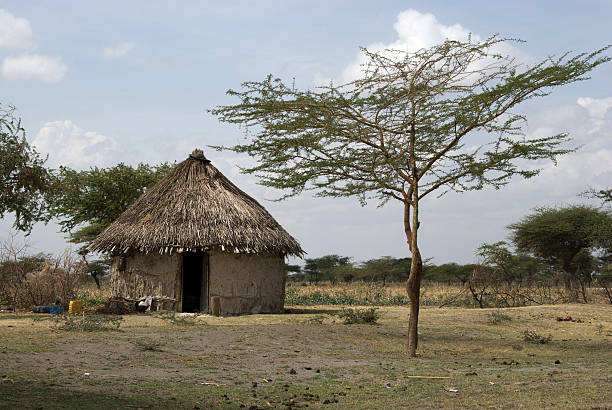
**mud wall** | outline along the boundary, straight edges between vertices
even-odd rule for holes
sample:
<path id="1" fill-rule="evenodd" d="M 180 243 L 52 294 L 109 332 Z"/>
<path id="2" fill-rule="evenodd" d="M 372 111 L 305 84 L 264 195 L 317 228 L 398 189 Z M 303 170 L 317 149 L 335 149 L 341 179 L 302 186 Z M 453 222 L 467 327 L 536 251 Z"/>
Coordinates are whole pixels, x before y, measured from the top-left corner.
<path id="1" fill-rule="evenodd" d="M 227 315 L 253 313 L 280 313 L 284 310 L 285 287 L 284 258 L 280 256 L 270 256 L 235 254 L 216 251 L 211 251 L 209 257 L 209 291 L 210 297 L 220 296 L 220 315 Z"/>
<path id="2" fill-rule="evenodd" d="M 136 253 L 128 256 L 116 256 L 112 258 L 111 271 L 111 296 L 132 299 L 138 299 L 148 296 L 152 296 L 159 301 L 158 306 L 164 309 L 175 309 L 180 299 L 180 285 L 177 293 L 177 277 L 180 281 L 180 258 L 178 254 L 166 255 Z"/>

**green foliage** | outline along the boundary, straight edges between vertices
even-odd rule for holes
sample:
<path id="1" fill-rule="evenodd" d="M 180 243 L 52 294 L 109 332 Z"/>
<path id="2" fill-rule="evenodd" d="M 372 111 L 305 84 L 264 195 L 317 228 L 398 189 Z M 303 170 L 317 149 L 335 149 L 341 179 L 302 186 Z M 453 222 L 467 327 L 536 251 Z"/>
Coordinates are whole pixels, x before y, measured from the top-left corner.
<path id="1" fill-rule="evenodd" d="M 49 190 L 51 174 L 44 166 L 47 158 L 42 158 L 36 150 L 27 143 L 25 136 L 25 131 L 21 126 L 21 121 L 13 116 L 14 108 L 5 109 L 0 104 L 0 219 L 7 213 L 15 213 L 14 227 L 29 234 L 35 222 L 49 220 L 44 194 Z"/>
<path id="2" fill-rule="evenodd" d="M 436 266 L 428 264 L 424 266 L 423 278 L 430 281 L 439 282 L 456 283 L 454 282 L 466 283 L 475 266 L 474 264 L 461 265 L 456 263 L 448 263 Z"/>
<path id="3" fill-rule="evenodd" d="M 371 259 L 360 264 L 356 273 L 357 278 L 368 281 L 381 281 L 384 286 L 387 281 L 403 281 L 407 280 L 409 275 L 411 262 L 411 258 L 400 258 L 400 259 L 389 256 L 384 256 L 379 258 Z"/>
<path id="4" fill-rule="evenodd" d="M 392 197 L 402 200 L 417 200 L 440 188 L 461 191 L 484 188 L 485 184 L 500 188 L 516 174 L 528 178 L 540 172 L 532 167 L 521 168 L 515 159 L 552 159 L 571 150 L 561 146 L 568 141 L 566 134 L 530 139 L 520 137 L 525 117 L 510 110 L 515 106 L 532 98 L 545 96 L 555 87 L 586 79 L 587 72 L 611 59 L 602 55 L 608 48 L 572 56 L 550 57 L 531 66 L 516 63 L 512 57 L 498 55 L 493 50 L 506 40 L 493 37 L 479 43 L 450 41 L 412 53 L 393 50 L 378 53 L 362 50 L 367 58 L 363 77 L 347 84 L 326 86 L 304 92 L 271 76 L 260 82 L 244 82 L 241 91 L 228 90 L 228 94 L 239 99 L 239 104 L 218 107 L 210 111 L 222 121 L 244 125 L 249 132 L 247 142 L 228 148 L 258 158 L 259 164 L 244 171 L 258 175 L 263 185 L 288 190 L 286 196 L 297 195 L 309 188 L 325 196 L 358 196 L 365 201 L 367 197 L 376 197 L 383 202 Z M 485 132 L 496 137 L 476 149 L 466 150 L 462 141 L 473 132 Z"/>
<path id="5" fill-rule="evenodd" d="M 518 250 L 542 258 L 555 267 L 567 273 L 576 273 L 589 276 L 593 265 L 592 253 L 599 249 L 612 250 L 612 214 L 608 211 L 582 205 L 559 208 L 540 207 L 519 222 L 508 227 L 512 232 L 512 241 Z"/>
<path id="6" fill-rule="evenodd" d="M 487 275 L 491 281 L 505 282 L 509 284 L 514 283 L 522 283 L 529 284 L 537 281 L 550 279 L 552 273 L 551 268 L 536 258 L 523 254 L 515 254 L 508 248 L 508 244 L 502 241 L 491 244 L 484 243 L 478 248 L 477 255 L 482 258 L 482 265 L 489 268 Z"/>
<path id="7" fill-rule="evenodd" d="M 89 170 L 78 171 L 65 167 L 60 167 L 58 174 L 54 182 L 54 189 L 48 197 L 51 215 L 58 219 L 63 231 L 70 232 L 71 241 L 77 243 L 87 243 L 91 241 L 111 223 L 149 187 L 153 185 L 168 172 L 172 165 L 166 163 L 156 166 L 140 164 L 135 168 L 121 163 L 113 167 L 107 168 L 93 168 Z"/>
<path id="8" fill-rule="evenodd" d="M 530 330 L 525 330 L 523 333 L 523 340 L 530 343 L 539 344 L 545 344 L 549 343 L 552 339 L 552 335 L 544 336 L 539 334 L 534 331 Z"/>
<path id="9" fill-rule="evenodd" d="M 311 282 L 317 282 L 323 280 L 335 280 L 335 276 L 333 272 L 334 268 L 349 265 L 351 257 L 343 257 L 335 254 L 333 255 L 326 255 L 319 258 L 309 259 L 305 259 L 305 265 L 303 271 L 307 276 Z"/>
<path id="10" fill-rule="evenodd" d="M 349 308 L 347 309 L 343 309 L 337 314 L 340 318 L 344 320 L 344 324 L 375 324 L 380 316 L 375 308 L 363 309 L 355 309 Z"/>
<path id="11" fill-rule="evenodd" d="M 592 188 L 590 188 L 590 189 L 582 193 L 581 195 L 592 198 L 596 198 L 602 201 L 602 205 L 612 204 L 612 189 L 606 189 L 596 190 Z"/>
<path id="12" fill-rule="evenodd" d="M 82 292 L 77 296 L 77 300 L 82 300 L 84 308 L 100 306 L 104 306 L 108 303 L 109 299 L 108 297 L 99 294 L 97 295 L 86 290 Z"/>

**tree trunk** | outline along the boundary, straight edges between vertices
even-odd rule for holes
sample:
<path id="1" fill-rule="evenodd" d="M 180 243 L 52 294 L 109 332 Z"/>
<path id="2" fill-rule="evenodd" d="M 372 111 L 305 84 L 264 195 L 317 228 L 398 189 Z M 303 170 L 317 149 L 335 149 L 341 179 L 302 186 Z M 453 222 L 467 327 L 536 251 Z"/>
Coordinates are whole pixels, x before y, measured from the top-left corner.
<path id="1" fill-rule="evenodd" d="M 422 262 L 420 254 L 418 250 L 413 251 L 413 255 L 410 275 L 407 284 L 407 290 L 410 301 L 410 312 L 408 336 L 408 349 L 410 357 L 416 357 L 416 352 L 418 345 L 418 319 L 420 304 L 420 290 L 422 275 Z"/>
<path id="2" fill-rule="evenodd" d="M 412 230 L 410 220 L 410 204 L 404 203 L 404 222 L 405 232 L 412 255 L 411 265 L 409 277 L 407 283 L 407 292 L 410 302 L 410 313 L 408 331 L 408 352 L 410 357 L 416 357 L 416 351 L 418 344 L 418 319 L 420 303 L 420 289 L 423 269 L 422 264 L 422 259 L 417 244 L 417 233 L 419 225 L 418 218 L 418 207 L 413 205 L 412 220 Z"/>
<path id="3" fill-rule="evenodd" d="M 98 273 L 96 272 L 92 272 L 91 275 L 93 278 L 96 284 L 98 290 L 102 289 L 101 288 L 100 282 L 98 277 Z"/>

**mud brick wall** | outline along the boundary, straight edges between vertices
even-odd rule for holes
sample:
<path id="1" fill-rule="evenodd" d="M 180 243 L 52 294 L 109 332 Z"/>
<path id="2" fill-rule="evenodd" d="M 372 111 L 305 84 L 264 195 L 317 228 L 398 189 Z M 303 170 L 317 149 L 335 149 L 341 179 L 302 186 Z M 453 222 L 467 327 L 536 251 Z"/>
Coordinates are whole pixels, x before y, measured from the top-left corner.
<path id="1" fill-rule="evenodd" d="M 209 258 L 209 266 L 210 296 L 220 296 L 220 315 L 227 315 L 251 313 L 280 313 L 284 310 L 285 284 L 284 258 L 280 256 L 271 256 L 236 254 L 217 251 L 211 251 Z"/>
<path id="2" fill-rule="evenodd" d="M 171 255 L 166 254 L 162 255 L 154 253 L 145 254 L 136 253 L 128 256 L 113 256 L 111 267 L 111 296 L 133 299 L 139 299 L 149 295 L 159 299 L 173 299 L 180 300 L 180 296 L 177 292 L 176 280 L 180 277 L 180 256 L 175 253 Z M 163 307 L 174 309 L 176 303 L 169 303 L 173 306 Z"/>

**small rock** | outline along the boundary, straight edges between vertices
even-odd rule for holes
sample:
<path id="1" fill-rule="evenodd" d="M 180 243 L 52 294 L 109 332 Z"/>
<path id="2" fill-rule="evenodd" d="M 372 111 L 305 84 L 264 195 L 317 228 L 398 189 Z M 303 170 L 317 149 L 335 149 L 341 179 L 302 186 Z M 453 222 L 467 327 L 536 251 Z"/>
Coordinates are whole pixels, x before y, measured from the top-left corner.
<path id="1" fill-rule="evenodd" d="M 385 388 L 391 388 L 391 384 L 392 383 L 388 382 L 385 384 Z"/>
<path id="2" fill-rule="evenodd" d="M 555 360 L 554 364 L 561 364 L 560 360 Z"/>
<path id="3" fill-rule="evenodd" d="M 292 368 L 289 372 L 289 374 L 290 374 L 294 375 L 298 373 L 297 372 L 296 370 Z"/>
<path id="4" fill-rule="evenodd" d="M 304 367 L 305 370 L 312 370 L 312 368 L 310 367 Z"/>
<path id="5" fill-rule="evenodd" d="M 478 375 L 477 372 L 473 371 L 474 372 L 469 372 L 465 373 L 465 376 L 476 376 Z"/>

